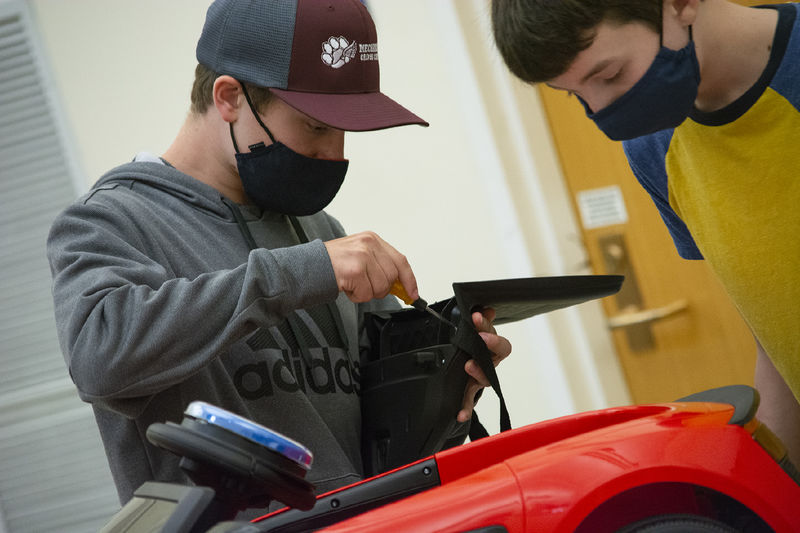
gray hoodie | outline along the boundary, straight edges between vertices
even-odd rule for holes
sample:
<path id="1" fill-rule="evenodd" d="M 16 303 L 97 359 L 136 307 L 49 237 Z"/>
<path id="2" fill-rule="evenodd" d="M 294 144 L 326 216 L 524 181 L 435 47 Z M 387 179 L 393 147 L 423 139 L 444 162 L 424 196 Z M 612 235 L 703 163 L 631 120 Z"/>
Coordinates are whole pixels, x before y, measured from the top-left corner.
<path id="1" fill-rule="evenodd" d="M 212 187 L 159 162 L 132 162 L 107 172 L 87 194 L 61 213 L 52 226 L 47 249 L 52 272 L 56 320 L 62 352 L 81 398 L 92 404 L 121 502 L 125 503 L 146 480 L 186 482 L 175 455 L 151 446 L 144 434 L 152 422 L 179 421 L 188 402 L 202 400 L 232 411 L 309 446 L 315 458 L 308 478 L 323 492 L 360 479 L 362 471 L 360 454 L 359 351 L 360 316 L 367 309 L 398 307 L 393 298 L 359 307 L 340 294 L 323 241 L 346 235 L 338 221 L 323 212 L 298 219 L 310 242 L 301 243 L 287 217 L 248 206 L 237 206 L 258 248 L 251 250 L 227 200 Z M 326 303 L 334 302 L 345 331 L 325 323 Z M 294 313 L 294 331 L 304 338 L 305 354 L 287 336 L 286 317 Z"/>

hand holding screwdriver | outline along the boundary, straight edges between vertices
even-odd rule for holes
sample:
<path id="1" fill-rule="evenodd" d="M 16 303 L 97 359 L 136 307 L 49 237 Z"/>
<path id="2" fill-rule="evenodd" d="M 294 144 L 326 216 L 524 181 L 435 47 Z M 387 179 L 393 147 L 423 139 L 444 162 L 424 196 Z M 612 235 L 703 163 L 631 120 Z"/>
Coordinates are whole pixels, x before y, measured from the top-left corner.
<path id="1" fill-rule="evenodd" d="M 324 242 L 329 256 L 339 290 L 347 295 L 351 301 L 359 303 L 386 296 L 394 280 L 400 280 L 411 294 L 416 294 L 416 280 L 412 270 L 405 256 L 399 252 L 373 232 L 367 231 Z"/>

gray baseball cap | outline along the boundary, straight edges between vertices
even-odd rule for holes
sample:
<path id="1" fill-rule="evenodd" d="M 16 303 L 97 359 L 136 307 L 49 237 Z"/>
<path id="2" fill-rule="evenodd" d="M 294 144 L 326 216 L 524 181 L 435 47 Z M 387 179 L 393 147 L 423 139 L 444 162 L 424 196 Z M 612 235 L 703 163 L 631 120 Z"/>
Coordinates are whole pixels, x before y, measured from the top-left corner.
<path id="1" fill-rule="evenodd" d="M 381 92 L 376 31 L 372 19 L 363 3 L 358 0 L 216 0 L 208 9 L 205 25 L 197 45 L 196 55 L 199 62 L 220 75 L 229 75 L 240 81 L 267 88 L 289 105 L 329 126 L 348 131 L 367 131 L 411 124 L 429 125 L 425 121 Z"/>

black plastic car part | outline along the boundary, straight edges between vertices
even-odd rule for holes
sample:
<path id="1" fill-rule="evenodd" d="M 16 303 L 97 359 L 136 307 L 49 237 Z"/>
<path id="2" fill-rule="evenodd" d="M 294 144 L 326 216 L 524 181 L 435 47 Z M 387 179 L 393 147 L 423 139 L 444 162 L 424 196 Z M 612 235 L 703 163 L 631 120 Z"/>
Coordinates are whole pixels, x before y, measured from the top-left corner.
<path id="1" fill-rule="evenodd" d="M 195 401 L 187 409 L 187 413 L 180 425 L 171 422 L 152 424 L 147 431 L 147 437 L 152 443 L 181 457 L 180 466 L 196 485 L 213 488 L 222 510 L 220 519 L 232 518 L 237 512 L 252 507 L 266 507 L 273 499 L 300 509 L 311 509 L 316 499 L 313 485 L 303 479 L 311 462 L 310 451 L 278 434 L 226 411 Z"/>
<path id="2" fill-rule="evenodd" d="M 312 531 L 324 528 L 379 507 L 440 485 L 440 480 L 435 459 L 427 459 L 361 483 L 321 496 L 311 510 L 305 511 L 294 509 L 281 510 L 253 523 L 246 523 L 232 521 L 219 523 L 207 533 L 295 533 Z"/>
<path id="3" fill-rule="evenodd" d="M 436 461 L 431 458 L 401 468 L 369 480 L 320 497 L 312 509 L 307 511 L 289 509 L 267 517 L 262 521 L 255 523 L 259 531 L 279 533 L 290 533 L 310 531 L 329 526 L 367 511 L 440 485 L 440 481 Z"/>
<path id="4" fill-rule="evenodd" d="M 164 533 L 187 533 L 204 532 L 218 521 L 218 511 L 215 500 L 215 491 L 206 487 L 192 487 L 156 482 L 147 482 L 134 492 L 134 497 L 101 529 L 99 533 L 141 533 L 158 531 Z"/>
<path id="5" fill-rule="evenodd" d="M 361 354 L 362 428 L 362 451 L 365 475 L 374 475 L 412 462 L 463 442 L 469 432 L 471 441 L 488 434 L 474 422 L 458 424 L 455 418 L 461 406 L 468 377 L 463 365 L 473 358 L 484 372 L 500 402 L 500 431 L 511 427 L 499 382 L 488 350 L 472 324 L 471 313 L 489 307 L 495 311 L 494 325 L 505 324 L 609 295 L 619 291 L 624 278 L 620 276 L 592 276 L 539 277 L 453 283 L 454 297 L 431 305 L 446 321 L 438 320 L 429 313 L 412 308 L 365 315 L 365 327 L 370 349 Z"/>
<path id="6" fill-rule="evenodd" d="M 455 330 L 427 313 L 412 308 L 390 313 L 369 314 L 365 318 L 366 330 L 374 350 L 362 355 L 361 377 L 362 433 L 362 455 L 365 474 L 370 476 L 385 472 L 447 448 L 463 443 L 469 431 L 469 423 L 457 423 L 456 414 L 460 409 L 468 377 L 463 368 L 470 356 L 450 343 Z M 458 310 L 452 301 L 448 306 L 438 302 L 432 306 L 448 319 L 458 323 Z"/>
<path id="7" fill-rule="evenodd" d="M 193 402 L 187 407 L 181 425 L 170 422 L 152 424 L 147 431 L 147 437 L 152 443 L 181 457 L 179 465 L 197 486 L 192 487 L 156 482 L 145 483 L 103 529 L 103 533 L 204 533 L 216 525 L 235 518 L 238 512 L 253 507 L 267 507 L 273 499 L 299 509 L 311 509 L 317 501 L 313 485 L 304 480 L 313 459 L 310 451 L 300 444 L 244 418 L 204 402 Z"/>
<path id="8" fill-rule="evenodd" d="M 754 418 L 759 405 L 760 398 L 756 389 L 746 385 L 731 385 L 704 391 L 682 398 L 676 401 L 683 402 L 704 402 L 723 403 L 728 404 L 734 407 L 734 412 L 728 423 L 735 425 L 744 426 Z"/>

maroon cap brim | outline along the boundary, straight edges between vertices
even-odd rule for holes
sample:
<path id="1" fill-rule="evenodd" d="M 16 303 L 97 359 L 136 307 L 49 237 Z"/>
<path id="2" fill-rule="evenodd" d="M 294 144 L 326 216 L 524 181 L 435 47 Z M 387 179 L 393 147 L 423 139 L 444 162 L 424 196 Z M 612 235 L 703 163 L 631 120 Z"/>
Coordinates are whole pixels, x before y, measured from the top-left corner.
<path id="1" fill-rule="evenodd" d="M 292 91 L 270 88 L 271 92 L 292 107 L 329 126 L 346 131 L 369 131 L 414 124 L 429 126 L 427 122 L 382 93 L 378 92 L 343 94 L 330 94 Z"/>

